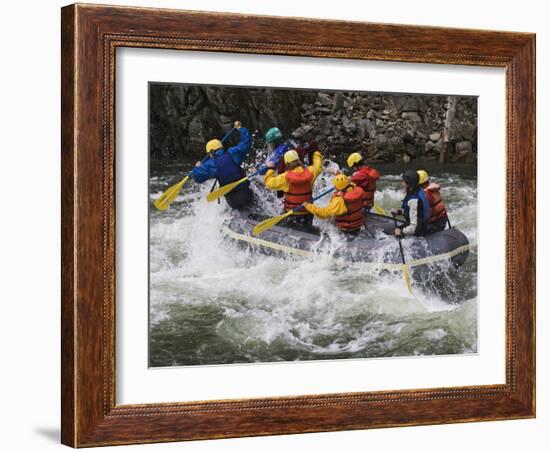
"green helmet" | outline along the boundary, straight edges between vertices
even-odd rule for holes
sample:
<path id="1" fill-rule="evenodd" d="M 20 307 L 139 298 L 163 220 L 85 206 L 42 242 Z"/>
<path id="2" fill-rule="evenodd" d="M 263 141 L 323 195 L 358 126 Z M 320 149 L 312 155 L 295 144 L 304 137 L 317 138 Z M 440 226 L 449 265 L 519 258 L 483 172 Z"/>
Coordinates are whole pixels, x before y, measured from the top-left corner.
<path id="1" fill-rule="evenodd" d="M 266 132 L 265 139 L 267 143 L 274 143 L 280 141 L 283 137 L 283 135 L 279 128 L 275 127 L 274 127 L 272 128 L 271 128 Z"/>

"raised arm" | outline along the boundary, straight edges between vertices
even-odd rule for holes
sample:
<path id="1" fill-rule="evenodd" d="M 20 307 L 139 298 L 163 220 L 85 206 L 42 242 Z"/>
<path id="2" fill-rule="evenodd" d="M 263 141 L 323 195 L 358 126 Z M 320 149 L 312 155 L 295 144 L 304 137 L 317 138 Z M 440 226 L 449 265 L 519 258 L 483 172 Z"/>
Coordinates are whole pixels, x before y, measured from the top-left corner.
<path id="1" fill-rule="evenodd" d="M 316 179 L 321 173 L 323 169 L 323 159 L 322 155 L 319 151 L 315 151 L 313 155 L 313 163 L 309 168 L 310 172 L 314 175 L 314 179 Z"/>
<path id="2" fill-rule="evenodd" d="M 252 137 L 248 129 L 244 127 L 241 127 L 239 122 L 237 120 L 236 127 L 240 136 L 240 140 L 238 144 L 228 149 L 228 152 L 236 164 L 240 165 L 250 150 L 252 145 Z M 240 125 L 237 127 L 237 123 Z"/>

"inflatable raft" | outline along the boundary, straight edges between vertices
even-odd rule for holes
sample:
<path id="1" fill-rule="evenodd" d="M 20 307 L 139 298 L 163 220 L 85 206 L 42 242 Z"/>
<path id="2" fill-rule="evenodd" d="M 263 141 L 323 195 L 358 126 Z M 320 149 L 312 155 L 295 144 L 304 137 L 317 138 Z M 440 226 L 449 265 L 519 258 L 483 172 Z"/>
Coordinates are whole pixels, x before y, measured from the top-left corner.
<path id="1" fill-rule="evenodd" d="M 391 229 L 393 224 L 393 218 L 369 213 L 366 217 L 365 228 L 356 235 L 343 234 L 337 231 L 333 234 L 322 233 L 316 228 L 307 228 L 281 223 L 266 231 L 257 237 L 252 236 L 252 228 L 267 217 L 248 211 L 242 211 L 234 211 L 232 216 L 223 227 L 223 232 L 231 239 L 244 246 L 252 248 L 268 254 L 280 254 L 310 258 L 320 254 L 329 255 L 336 261 L 367 265 L 378 271 L 400 271 L 402 267 L 401 256 L 395 238 L 384 233 L 384 230 Z M 467 237 L 457 228 L 449 228 L 442 231 L 422 237 L 407 237 L 402 240 L 408 265 L 413 272 L 428 268 L 434 265 L 451 265 L 458 267 L 465 263 L 469 254 L 470 246 Z"/>

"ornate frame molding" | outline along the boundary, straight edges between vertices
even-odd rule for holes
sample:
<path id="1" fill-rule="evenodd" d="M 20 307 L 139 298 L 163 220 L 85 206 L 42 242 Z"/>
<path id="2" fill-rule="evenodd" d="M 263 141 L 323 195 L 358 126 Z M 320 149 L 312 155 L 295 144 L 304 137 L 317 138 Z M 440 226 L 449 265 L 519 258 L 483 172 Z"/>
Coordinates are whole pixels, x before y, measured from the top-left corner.
<path id="1" fill-rule="evenodd" d="M 535 36 L 531 34 L 272 17 L 77 4 L 62 8 L 62 442 L 74 447 L 322 431 L 534 417 L 535 413 L 535 123 Z M 507 138 L 506 299 L 506 383 L 501 385 L 234 400 L 121 406 L 115 404 L 115 120 L 115 80 L 116 48 L 138 47 L 305 56 L 504 67 L 506 71 Z M 322 35 L 305 35 L 300 42 L 286 41 L 284 30 L 315 26 L 326 30 Z M 224 30 L 210 26 L 221 18 L 225 22 Z M 520 203 L 525 214 L 517 215 Z"/>

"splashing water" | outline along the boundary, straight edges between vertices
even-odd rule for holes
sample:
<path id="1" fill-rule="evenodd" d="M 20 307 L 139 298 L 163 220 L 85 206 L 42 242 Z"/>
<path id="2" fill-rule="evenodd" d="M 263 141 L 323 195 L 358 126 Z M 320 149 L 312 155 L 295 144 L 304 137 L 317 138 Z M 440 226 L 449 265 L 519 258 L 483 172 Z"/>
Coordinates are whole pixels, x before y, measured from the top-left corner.
<path id="1" fill-rule="evenodd" d="M 188 184 L 167 212 L 159 212 L 152 207 L 150 217 L 150 366 L 161 366 L 356 358 L 475 353 L 477 349 L 477 183 L 475 179 L 448 173 L 433 178 L 443 186 L 443 196 L 453 224 L 467 235 L 472 247 L 468 261 L 459 269 L 439 269 L 432 283 L 422 286 L 414 284 L 412 298 L 401 275 L 374 276 L 360 266 L 338 267 L 330 258 L 320 255 L 310 260 L 269 256 L 243 249 L 223 236 L 221 226 L 230 213 L 226 203 L 207 203 L 205 198 L 212 185 Z M 398 207 L 403 196 L 399 188 L 400 176 L 383 174 L 375 200 L 386 209 Z M 281 212 L 281 201 L 255 181 L 252 187 L 266 213 L 275 216 Z M 169 184 L 174 171 L 167 169 L 150 178 L 150 194 L 152 203 Z M 339 233 L 330 222 L 318 222 L 321 229 L 337 240 Z M 330 186 L 330 176 L 322 175 L 316 185 L 316 193 Z M 397 246 L 395 242 L 388 241 L 388 246 Z M 328 197 L 318 203 L 328 203 Z"/>

